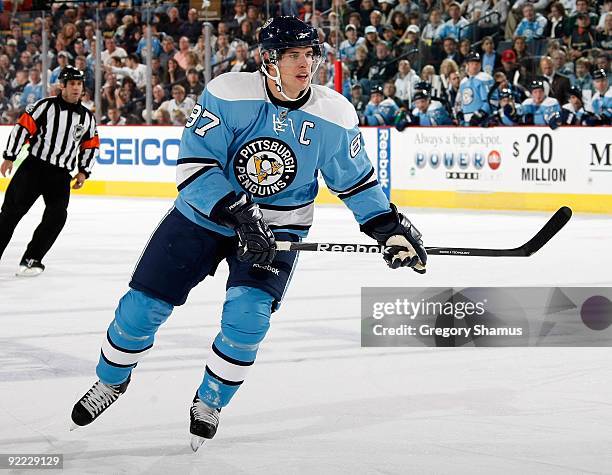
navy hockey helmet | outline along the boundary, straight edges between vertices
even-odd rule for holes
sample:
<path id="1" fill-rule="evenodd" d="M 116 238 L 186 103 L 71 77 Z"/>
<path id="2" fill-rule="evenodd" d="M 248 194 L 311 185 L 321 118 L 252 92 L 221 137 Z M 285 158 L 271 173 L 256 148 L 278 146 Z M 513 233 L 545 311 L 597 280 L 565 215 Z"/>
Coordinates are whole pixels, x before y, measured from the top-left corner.
<path id="1" fill-rule="evenodd" d="M 430 90 L 425 88 L 420 89 L 416 88 L 415 87 L 415 91 L 413 95 L 413 101 L 416 101 L 420 99 L 430 99 L 431 97 Z"/>
<path id="2" fill-rule="evenodd" d="M 62 84 L 66 85 L 69 80 L 75 80 L 84 81 L 84 76 L 83 72 L 79 70 L 75 67 L 70 65 L 68 65 L 63 68 L 58 77 L 58 81 Z"/>
<path id="3" fill-rule="evenodd" d="M 541 89 L 545 90 L 544 82 L 543 81 L 538 79 L 534 79 L 530 84 L 529 86 L 529 90 L 532 91 L 536 89 Z"/>
<path id="4" fill-rule="evenodd" d="M 481 62 L 481 58 L 479 53 L 475 51 L 471 51 L 466 55 L 465 60 L 465 62 Z"/>
<path id="5" fill-rule="evenodd" d="M 511 89 L 507 88 L 502 88 L 499 94 L 500 99 L 501 98 L 513 98 L 514 96 L 514 95 Z"/>
<path id="6" fill-rule="evenodd" d="M 596 80 L 601 79 L 605 79 L 607 78 L 607 74 L 605 70 L 600 68 L 601 69 L 596 69 L 593 74 L 593 79 Z"/>
<path id="7" fill-rule="evenodd" d="M 581 102 L 582 100 L 582 90 L 577 86 L 572 86 L 569 88 L 568 95 L 569 97 L 573 96 L 577 97 Z"/>
<path id="8" fill-rule="evenodd" d="M 431 87 L 432 87 L 430 83 L 426 81 L 418 81 L 414 86 L 414 90 L 423 90 L 431 94 Z"/>
<path id="9" fill-rule="evenodd" d="M 383 87 L 379 85 L 374 85 L 376 86 L 371 87 L 370 92 L 370 96 L 372 96 L 374 94 L 379 94 L 384 96 L 384 91 Z"/>
<path id="10" fill-rule="evenodd" d="M 283 51 L 290 48 L 312 47 L 314 58 L 310 74 L 310 80 L 323 60 L 323 49 L 316 29 L 297 18 L 292 16 L 279 16 L 266 21 L 260 30 L 258 39 L 262 60 L 261 71 L 269 78 L 273 80 L 279 93 L 286 99 L 291 101 L 300 99 L 291 99 L 283 93 L 280 71 L 278 65 Z M 277 74 L 273 77 L 268 70 L 270 66 Z"/>

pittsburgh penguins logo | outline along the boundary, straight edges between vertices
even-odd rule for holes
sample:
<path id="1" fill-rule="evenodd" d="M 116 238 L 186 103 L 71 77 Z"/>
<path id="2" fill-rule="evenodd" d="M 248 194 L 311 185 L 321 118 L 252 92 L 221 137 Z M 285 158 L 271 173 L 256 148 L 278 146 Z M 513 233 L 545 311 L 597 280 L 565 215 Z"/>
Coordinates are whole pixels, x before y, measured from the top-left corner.
<path id="1" fill-rule="evenodd" d="M 286 189 L 293 181 L 297 173 L 297 161 L 293 150 L 284 142 L 278 139 L 265 137 L 252 140 L 241 147 L 234 158 L 233 166 L 235 175 L 241 187 L 253 196 L 264 197 L 278 193 Z"/>
<path id="2" fill-rule="evenodd" d="M 471 103 L 474 99 L 474 93 L 472 89 L 471 88 L 467 88 L 463 90 L 462 97 L 462 101 L 463 105 L 467 105 Z"/>
<path id="3" fill-rule="evenodd" d="M 80 140 L 83 135 L 85 128 L 82 124 L 78 124 L 74 127 L 73 132 L 73 139 L 77 142 Z"/>

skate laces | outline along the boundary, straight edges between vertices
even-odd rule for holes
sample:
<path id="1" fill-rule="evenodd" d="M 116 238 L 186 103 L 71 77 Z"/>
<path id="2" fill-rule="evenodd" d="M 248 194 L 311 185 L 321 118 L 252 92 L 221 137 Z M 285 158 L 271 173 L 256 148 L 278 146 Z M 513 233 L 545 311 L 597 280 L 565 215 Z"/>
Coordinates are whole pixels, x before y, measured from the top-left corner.
<path id="1" fill-rule="evenodd" d="M 94 417 L 111 404 L 117 399 L 120 393 L 119 389 L 109 385 L 107 385 L 98 381 L 94 385 L 85 395 L 81 400 L 82 406 Z"/>
<path id="2" fill-rule="evenodd" d="M 219 413 L 218 409 L 212 408 L 208 406 L 198 399 L 192 406 L 192 412 L 194 417 L 199 421 L 203 422 L 208 423 L 216 427 L 219 422 Z"/>

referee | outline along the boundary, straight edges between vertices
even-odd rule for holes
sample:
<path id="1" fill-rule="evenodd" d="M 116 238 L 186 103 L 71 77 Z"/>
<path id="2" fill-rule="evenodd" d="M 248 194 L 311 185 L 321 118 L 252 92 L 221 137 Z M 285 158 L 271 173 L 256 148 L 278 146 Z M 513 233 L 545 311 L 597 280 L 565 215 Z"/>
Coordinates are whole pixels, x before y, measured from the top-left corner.
<path id="1" fill-rule="evenodd" d="M 71 171 L 78 166 L 73 189 L 80 189 L 89 176 L 99 144 L 94 115 L 80 103 L 83 88 L 84 74 L 69 64 L 60 72 L 59 79 L 61 93 L 56 96 L 48 97 L 28 106 L 11 132 L 0 169 L 3 176 L 9 175 L 13 167 L 13 163 L 25 143 L 29 142 L 29 154 L 17 170 L 7 189 L 0 214 L 0 258 L 8 244 L 16 226 L 38 198 L 42 195 L 45 203 L 45 210 L 40 224 L 36 229 L 19 265 L 17 276 L 36 276 L 43 272 L 45 268 L 41 261 L 56 240 L 66 221 L 70 193 Z"/>

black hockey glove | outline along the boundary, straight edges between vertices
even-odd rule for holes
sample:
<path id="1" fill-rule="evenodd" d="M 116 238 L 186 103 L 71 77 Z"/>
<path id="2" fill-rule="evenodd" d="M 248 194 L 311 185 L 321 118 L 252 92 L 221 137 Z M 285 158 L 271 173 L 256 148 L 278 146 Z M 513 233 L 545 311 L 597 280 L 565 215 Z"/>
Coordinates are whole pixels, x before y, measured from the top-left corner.
<path id="1" fill-rule="evenodd" d="M 555 130 L 561 126 L 563 121 L 561 114 L 561 113 L 557 112 L 553 112 L 548 118 L 548 119 L 547 123 L 551 130 Z"/>
<path id="2" fill-rule="evenodd" d="M 482 125 L 488 116 L 486 112 L 481 109 L 472 114 L 469 123 L 470 126 L 482 126 Z"/>
<path id="3" fill-rule="evenodd" d="M 424 275 L 426 271 L 427 254 L 421 238 L 421 234 L 404 215 L 398 212 L 396 206 L 391 203 L 391 211 L 371 219 L 359 227 L 361 231 L 386 247 L 383 257 L 388 266 L 395 269 L 399 267 L 411 267 L 415 271 Z"/>
<path id="4" fill-rule="evenodd" d="M 239 239 L 237 256 L 238 260 L 242 262 L 265 264 L 271 263 L 276 253 L 275 237 L 265 221 L 260 208 L 243 193 L 237 196 L 232 193 L 218 202 L 212 210 L 210 215 L 213 220 L 231 228 L 235 230 Z"/>

